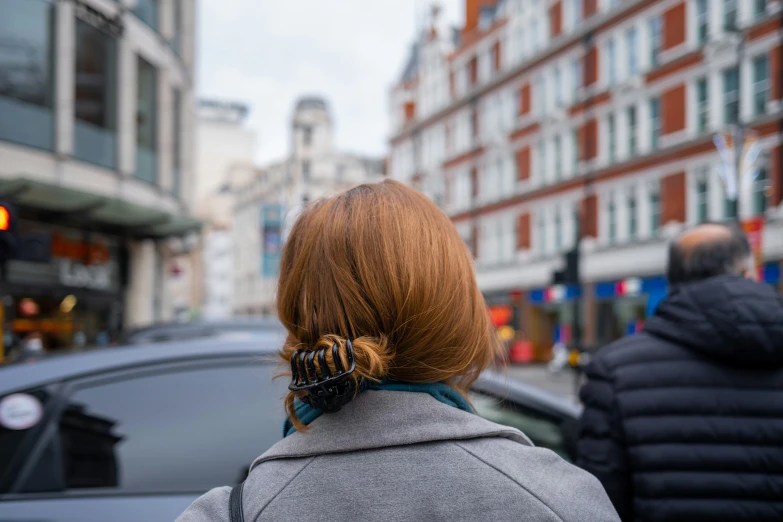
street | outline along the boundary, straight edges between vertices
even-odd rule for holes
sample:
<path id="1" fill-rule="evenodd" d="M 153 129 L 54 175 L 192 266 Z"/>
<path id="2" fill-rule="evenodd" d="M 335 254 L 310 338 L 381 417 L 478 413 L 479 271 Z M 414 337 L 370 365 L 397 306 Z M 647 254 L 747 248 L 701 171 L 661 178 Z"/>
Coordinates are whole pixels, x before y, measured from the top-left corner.
<path id="1" fill-rule="evenodd" d="M 574 374 L 569 370 L 565 370 L 557 374 L 552 374 L 547 371 L 546 365 L 510 365 L 500 371 L 511 378 L 540 388 L 571 401 L 578 401 L 578 396 L 574 389 Z"/>

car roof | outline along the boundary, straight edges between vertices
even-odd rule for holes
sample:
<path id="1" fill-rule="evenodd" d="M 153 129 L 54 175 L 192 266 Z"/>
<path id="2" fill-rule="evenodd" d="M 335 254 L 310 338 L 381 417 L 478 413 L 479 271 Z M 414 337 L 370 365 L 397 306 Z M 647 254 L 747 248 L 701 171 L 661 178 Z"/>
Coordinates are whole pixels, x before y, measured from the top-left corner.
<path id="1" fill-rule="evenodd" d="M 498 396 L 505 397 L 514 402 L 531 405 L 535 405 L 537 410 L 557 417 L 578 418 L 582 410 L 581 406 L 570 401 L 560 396 L 530 384 L 510 378 L 500 370 L 490 370 L 483 372 L 474 384 L 473 388 L 479 391 Z"/>
<path id="2" fill-rule="evenodd" d="M 187 360 L 237 356 L 271 356 L 283 345 L 285 338 L 284 330 L 255 331 L 251 334 L 221 336 L 217 344 L 215 338 L 209 338 L 94 349 L 82 352 L 51 356 L 29 363 L 15 364 L 0 368 L 0 395 L 58 381 L 77 378 L 97 373 L 119 369 Z"/>
<path id="3" fill-rule="evenodd" d="M 230 331 L 240 329 L 257 329 L 261 330 L 282 329 L 282 325 L 276 317 L 270 316 L 241 316 L 232 318 L 216 320 L 199 320 L 184 322 L 172 322 L 155 324 L 130 331 L 124 337 L 125 341 L 131 343 L 143 343 L 163 338 L 180 336 L 199 337 L 215 335 L 223 331 Z"/>
<path id="4" fill-rule="evenodd" d="M 286 333 L 282 330 L 260 330 L 255 332 L 223 335 L 218 338 L 219 344 L 214 337 L 197 339 L 133 345 L 121 347 L 92 349 L 87 351 L 46 357 L 31 363 L 23 363 L 0 367 L 0 396 L 6 394 L 64 380 L 79 378 L 98 373 L 135 367 L 201 359 L 241 356 L 253 356 L 270 357 L 283 345 Z M 537 410 L 549 413 L 554 416 L 574 418 L 579 415 L 580 407 L 558 396 L 531 385 L 508 378 L 500 371 L 485 371 L 474 384 L 474 389 L 524 404 L 535 405 Z"/>

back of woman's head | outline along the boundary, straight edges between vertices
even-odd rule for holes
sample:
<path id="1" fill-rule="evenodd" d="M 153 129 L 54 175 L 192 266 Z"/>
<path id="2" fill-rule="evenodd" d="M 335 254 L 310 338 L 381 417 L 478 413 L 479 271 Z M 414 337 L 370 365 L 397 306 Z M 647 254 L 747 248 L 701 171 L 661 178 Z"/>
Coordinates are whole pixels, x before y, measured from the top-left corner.
<path id="1" fill-rule="evenodd" d="M 278 313 L 289 334 L 280 356 L 287 363 L 296 350 L 309 351 L 338 345 L 344 358 L 346 339 L 352 340 L 356 363 L 352 379 L 391 380 L 414 383 L 446 382 L 463 391 L 493 360 L 498 353 L 499 345 L 491 327 L 483 298 L 476 284 L 471 258 L 466 246 L 447 216 L 422 194 L 397 182 L 387 181 L 376 184 L 359 186 L 337 196 L 310 204 L 293 226 L 283 250 L 277 300 Z M 296 426 L 301 428 L 293 412 L 294 392 L 287 396 L 286 407 Z"/>

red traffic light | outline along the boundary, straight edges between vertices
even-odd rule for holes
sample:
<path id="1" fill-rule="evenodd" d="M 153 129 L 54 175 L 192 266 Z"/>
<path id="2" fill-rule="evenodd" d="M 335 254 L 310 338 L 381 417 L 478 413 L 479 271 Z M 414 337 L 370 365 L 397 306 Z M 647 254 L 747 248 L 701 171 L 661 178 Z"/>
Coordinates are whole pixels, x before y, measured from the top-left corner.
<path id="1" fill-rule="evenodd" d="M 8 209 L 4 206 L 0 206 L 0 231 L 8 231 L 10 227 L 10 214 Z"/>

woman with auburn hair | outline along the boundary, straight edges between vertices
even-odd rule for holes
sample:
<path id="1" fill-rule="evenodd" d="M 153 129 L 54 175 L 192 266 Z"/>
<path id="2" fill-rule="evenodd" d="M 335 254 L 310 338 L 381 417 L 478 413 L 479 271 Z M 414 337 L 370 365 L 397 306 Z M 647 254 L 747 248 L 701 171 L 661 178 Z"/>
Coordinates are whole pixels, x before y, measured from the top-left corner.
<path id="1" fill-rule="evenodd" d="M 470 384 L 494 361 L 500 349 L 475 279 L 471 257 L 466 246 L 447 216 L 423 195 L 399 183 L 388 181 L 358 187 L 308 206 L 293 227 L 283 250 L 277 299 L 278 314 L 289 333 L 279 356 L 291 380 L 285 404 L 289 417 L 283 428 L 283 439 L 253 462 L 247 481 L 233 488 L 218 488 L 201 497 L 178 519 L 183 522 L 208 521 L 422 520 L 598 522 L 619 520 L 599 481 L 547 450 L 536 448 L 520 430 L 492 423 L 476 415 L 466 397 Z"/>

